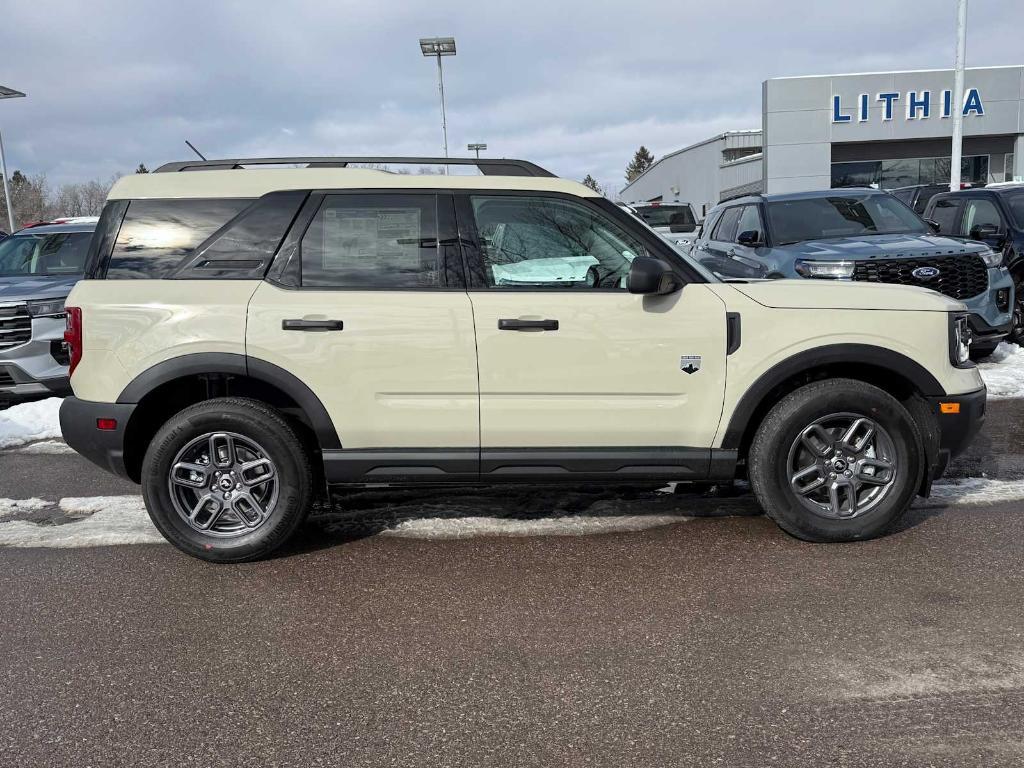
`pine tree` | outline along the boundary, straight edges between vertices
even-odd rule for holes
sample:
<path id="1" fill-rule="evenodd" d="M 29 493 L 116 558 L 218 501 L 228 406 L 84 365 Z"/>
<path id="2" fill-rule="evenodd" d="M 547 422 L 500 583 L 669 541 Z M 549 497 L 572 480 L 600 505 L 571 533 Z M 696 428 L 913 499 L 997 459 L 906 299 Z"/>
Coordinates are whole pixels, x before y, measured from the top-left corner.
<path id="1" fill-rule="evenodd" d="M 150 172 L 144 163 L 140 163 L 135 171 L 136 174 L 145 174 Z"/>
<path id="2" fill-rule="evenodd" d="M 596 192 L 603 194 L 603 190 L 595 179 L 588 173 L 582 181 L 583 185 Z"/>
<path id="3" fill-rule="evenodd" d="M 626 178 L 627 182 L 631 182 L 651 167 L 654 163 L 654 157 L 645 146 L 641 145 L 634 155 L 632 161 L 627 165 L 626 172 Z"/>

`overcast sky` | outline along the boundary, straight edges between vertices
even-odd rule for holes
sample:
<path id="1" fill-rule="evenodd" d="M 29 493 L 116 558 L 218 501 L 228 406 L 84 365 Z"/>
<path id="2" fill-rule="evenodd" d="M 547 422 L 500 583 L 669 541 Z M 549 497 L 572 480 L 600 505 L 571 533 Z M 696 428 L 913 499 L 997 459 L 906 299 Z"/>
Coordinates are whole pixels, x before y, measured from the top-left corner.
<path id="1" fill-rule="evenodd" d="M 724 130 L 760 127 L 761 80 L 774 76 L 951 67 L 955 41 L 955 0 L 781 0 L 710 2 L 495 1 L 349 2 L 343 0 L 218 2 L 5 0 L 1 83 L 29 93 L 29 98 L 0 102 L 9 169 L 46 174 L 52 184 L 107 176 L 190 156 L 182 141 L 189 137 L 208 157 L 307 154 L 437 155 L 442 152 L 435 63 L 420 56 L 418 37 L 455 35 L 459 55 L 444 60 L 451 154 L 465 154 L 466 142 L 486 141 L 490 155 L 528 158 L 570 179 L 590 173 L 615 189 L 623 185 L 623 168 L 641 142 L 659 156 Z M 968 66 L 1022 64 L 1023 0 L 970 0 Z"/>

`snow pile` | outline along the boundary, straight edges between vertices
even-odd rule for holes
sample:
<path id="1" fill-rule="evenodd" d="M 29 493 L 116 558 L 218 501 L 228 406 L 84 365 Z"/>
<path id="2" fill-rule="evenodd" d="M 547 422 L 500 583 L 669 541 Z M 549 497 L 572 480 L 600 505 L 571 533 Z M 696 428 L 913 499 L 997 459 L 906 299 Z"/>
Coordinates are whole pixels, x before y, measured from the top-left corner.
<path id="1" fill-rule="evenodd" d="M 1002 341 L 991 356 L 977 365 L 988 388 L 988 398 L 1003 398 L 1024 397 L 1024 347 Z"/>
<path id="2" fill-rule="evenodd" d="M 0 546 L 65 548 L 110 545 L 164 543 L 164 539 L 151 523 L 141 498 L 136 496 L 116 496 L 112 497 L 66 498 L 58 502 L 61 509 L 69 515 L 84 516 L 83 520 L 59 525 L 44 525 L 23 521 L 0 522 Z"/>
<path id="3" fill-rule="evenodd" d="M 19 513 L 35 511 L 51 506 L 51 503 L 38 498 L 22 499 L 18 500 L 5 498 L 0 498 L 0 520 L 8 516 Z"/>
<path id="4" fill-rule="evenodd" d="M 917 498 L 914 507 L 927 508 L 942 507 L 955 504 L 962 505 L 995 503 L 1024 499 L 1024 480 L 1002 480 L 983 478 L 967 478 L 958 480 L 949 480 L 935 483 L 932 488 L 931 496 L 927 499 Z"/>
<path id="5" fill-rule="evenodd" d="M 59 411 L 62 400 L 58 398 L 51 398 L 40 401 L 18 404 L 0 412 L 0 450 L 36 441 L 62 438 L 59 422 Z"/>
<path id="6" fill-rule="evenodd" d="M 74 454 L 76 451 L 61 440 L 46 440 L 38 442 L 34 442 L 17 449 L 16 452 L 20 454 L 42 454 L 57 455 Z"/>
<path id="7" fill-rule="evenodd" d="M 521 537 L 530 536 L 576 536 L 637 531 L 683 522 L 692 519 L 681 515 L 591 516 L 582 515 L 555 518 L 519 519 L 486 517 L 430 518 L 405 520 L 393 528 L 384 530 L 381 535 L 414 538 L 437 539 L 459 539 L 487 536 Z"/>

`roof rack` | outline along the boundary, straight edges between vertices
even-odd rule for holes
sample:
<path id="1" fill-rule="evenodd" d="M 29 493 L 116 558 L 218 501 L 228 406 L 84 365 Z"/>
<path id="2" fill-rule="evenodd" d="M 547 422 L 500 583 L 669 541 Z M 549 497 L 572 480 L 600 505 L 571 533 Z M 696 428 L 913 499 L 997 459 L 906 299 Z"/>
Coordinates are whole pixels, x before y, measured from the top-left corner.
<path id="1" fill-rule="evenodd" d="M 214 170 L 242 169 L 252 165 L 273 165 L 302 164 L 309 168 L 346 168 L 349 164 L 362 163 L 433 165 L 461 165 L 475 166 L 485 175 L 551 177 L 555 175 L 531 162 L 515 159 L 438 158 L 434 157 L 340 157 L 322 156 L 315 157 L 241 158 L 171 162 L 158 167 L 153 173 Z"/>

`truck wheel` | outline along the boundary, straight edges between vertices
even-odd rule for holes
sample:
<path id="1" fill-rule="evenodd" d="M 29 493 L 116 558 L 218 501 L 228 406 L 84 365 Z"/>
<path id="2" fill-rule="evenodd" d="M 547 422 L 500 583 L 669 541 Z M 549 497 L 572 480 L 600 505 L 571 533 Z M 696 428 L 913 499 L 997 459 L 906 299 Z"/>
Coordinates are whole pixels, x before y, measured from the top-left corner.
<path id="1" fill-rule="evenodd" d="M 225 563 L 239 562 L 263 558 L 282 545 L 306 518 L 314 499 L 313 474 L 308 453 L 294 431 L 278 411 L 258 401 L 244 398 L 218 398 L 193 405 L 176 414 L 156 433 L 144 457 L 141 480 L 145 503 L 152 521 L 169 542 L 187 554 L 210 562 Z"/>
<path id="2" fill-rule="evenodd" d="M 1012 322 L 1011 331 L 1006 340 L 1012 343 L 1015 343 L 1020 346 L 1024 346 L 1024 270 L 1023 270 L 1015 276 L 1014 283 L 1015 298 L 1012 315 Z"/>
<path id="3" fill-rule="evenodd" d="M 922 437 L 913 417 L 896 399 L 878 388 L 857 380 L 833 379 L 809 384 L 788 395 L 771 410 L 758 428 L 749 452 L 749 474 L 754 492 L 763 509 L 783 530 L 800 539 L 815 542 L 836 542 L 867 539 L 877 536 L 905 513 L 919 488 L 925 466 Z"/>

